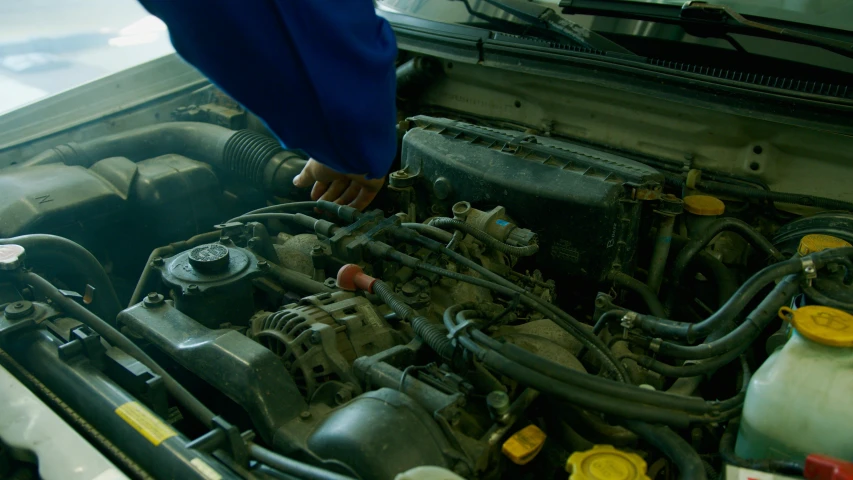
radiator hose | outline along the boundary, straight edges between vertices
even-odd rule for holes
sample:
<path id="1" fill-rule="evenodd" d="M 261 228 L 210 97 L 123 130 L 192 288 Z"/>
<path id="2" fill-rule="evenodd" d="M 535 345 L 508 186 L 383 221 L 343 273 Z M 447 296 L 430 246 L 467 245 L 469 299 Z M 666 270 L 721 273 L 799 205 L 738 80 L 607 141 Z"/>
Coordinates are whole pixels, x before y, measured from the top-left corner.
<path id="1" fill-rule="evenodd" d="M 298 153 L 282 148 L 274 138 L 248 130 L 235 131 L 219 126 L 197 122 L 167 122 L 134 129 L 77 143 L 73 142 L 56 146 L 29 159 L 23 165 L 30 166 L 58 163 L 88 167 L 103 159 L 113 157 L 125 157 L 135 162 L 167 154 L 177 154 L 206 163 L 222 171 L 229 172 L 259 188 L 279 196 L 287 196 L 293 189 L 292 180 L 301 170 L 306 160 Z"/>

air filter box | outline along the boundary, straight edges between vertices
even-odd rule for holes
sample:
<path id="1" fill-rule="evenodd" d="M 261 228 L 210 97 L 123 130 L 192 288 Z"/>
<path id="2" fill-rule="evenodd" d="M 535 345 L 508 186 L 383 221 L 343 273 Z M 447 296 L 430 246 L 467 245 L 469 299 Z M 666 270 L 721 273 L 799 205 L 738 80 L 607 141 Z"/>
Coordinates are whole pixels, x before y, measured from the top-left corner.
<path id="1" fill-rule="evenodd" d="M 447 212 L 457 201 L 468 201 L 481 210 L 500 205 L 522 226 L 538 233 L 540 240 L 539 263 L 562 274 L 603 280 L 611 269 L 632 270 L 634 259 L 643 198 L 653 197 L 662 187 L 665 178 L 659 171 L 630 159 L 575 143 L 509 130 L 488 128 L 442 118 L 418 116 L 410 119 L 410 128 L 404 137 L 402 151 L 402 174 L 392 175 L 392 186 L 418 185 L 414 192 L 428 192 L 427 205 Z"/>

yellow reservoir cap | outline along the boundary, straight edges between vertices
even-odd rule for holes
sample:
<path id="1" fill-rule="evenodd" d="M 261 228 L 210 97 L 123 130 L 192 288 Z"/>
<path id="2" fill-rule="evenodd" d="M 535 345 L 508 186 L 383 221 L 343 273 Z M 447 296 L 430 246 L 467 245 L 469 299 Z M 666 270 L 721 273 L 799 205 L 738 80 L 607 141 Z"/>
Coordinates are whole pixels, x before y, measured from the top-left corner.
<path id="1" fill-rule="evenodd" d="M 831 248 L 850 247 L 850 243 L 840 238 L 828 235 L 818 234 L 810 234 L 803 237 L 800 242 L 798 248 L 798 252 L 801 256 Z"/>
<path id="2" fill-rule="evenodd" d="M 789 321 L 799 334 L 808 339 L 828 346 L 845 347 L 853 347 L 853 316 L 843 311 L 829 307 L 821 306 L 805 306 L 794 310 L 783 306 L 779 311 L 779 316 Z"/>
<path id="3" fill-rule="evenodd" d="M 688 212 L 696 215 L 705 216 L 715 216 L 722 215 L 725 211 L 725 204 L 719 199 L 715 197 L 706 195 L 692 195 L 686 197 L 683 199 L 684 209 Z"/>
<path id="4" fill-rule="evenodd" d="M 546 438 L 546 434 L 535 425 L 530 425 L 515 433 L 508 439 L 504 443 L 502 447 L 502 453 L 508 457 L 512 462 L 521 465 L 529 463 L 541 450 L 544 445 Z"/>
<path id="5" fill-rule="evenodd" d="M 595 445 L 592 449 L 582 452 L 575 452 L 569 458 L 566 464 L 566 471 L 570 473 L 569 480 L 650 480 L 646 474 L 647 464 L 639 455 L 621 451 L 609 445 Z"/>

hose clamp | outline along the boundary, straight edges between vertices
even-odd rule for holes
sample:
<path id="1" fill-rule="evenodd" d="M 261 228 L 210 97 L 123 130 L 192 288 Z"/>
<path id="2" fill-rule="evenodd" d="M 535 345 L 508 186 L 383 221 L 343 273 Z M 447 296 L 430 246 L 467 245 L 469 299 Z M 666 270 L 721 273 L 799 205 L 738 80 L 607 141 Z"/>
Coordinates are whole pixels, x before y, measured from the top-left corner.
<path id="1" fill-rule="evenodd" d="M 806 280 L 808 286 L 811 286 L 814 279 L 817 278 L 817 270 L 814 262 L 809 256 L 801 258 L 802 267 Z"/>
<path id="2" fill-rule="evenodd" d="M 658 353 L 663 342 L 663 338 L 655 338 L 650 341 L 649 345 L 649 349 L 654 352 Z"/>
<path id="3" fill-rule="evenodd" d="M 621 322 L 621 326 L 626 329 L 632 329 L 635 325 L 639 319 L 639 315 L 637 312 L 629 311 L 622 316 Z"/>

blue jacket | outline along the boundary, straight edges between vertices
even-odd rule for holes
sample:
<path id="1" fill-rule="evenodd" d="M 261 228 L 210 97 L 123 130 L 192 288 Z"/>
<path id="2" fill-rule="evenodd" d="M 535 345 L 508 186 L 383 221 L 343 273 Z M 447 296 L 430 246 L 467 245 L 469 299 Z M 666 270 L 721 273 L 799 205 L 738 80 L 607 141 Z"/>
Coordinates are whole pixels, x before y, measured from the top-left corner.
<path id="1" fill-rule="evenodd" d="M 176 51 L 231 96 L 264 121 L 286 145 L 304 150 L 318 161 L 342 173 L 366 174 L 371 178 L 385 176 L 396 154 L 395 68 L 396 42 L 389 24 L 375 14 L 371 0 L 140 0 L 144 7 L 167 24 Z"/>

